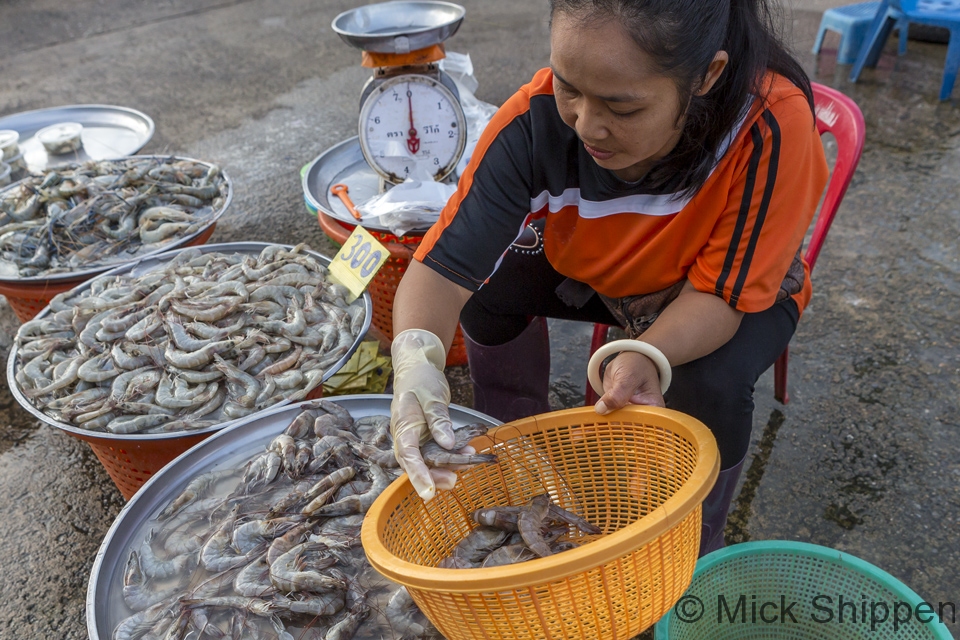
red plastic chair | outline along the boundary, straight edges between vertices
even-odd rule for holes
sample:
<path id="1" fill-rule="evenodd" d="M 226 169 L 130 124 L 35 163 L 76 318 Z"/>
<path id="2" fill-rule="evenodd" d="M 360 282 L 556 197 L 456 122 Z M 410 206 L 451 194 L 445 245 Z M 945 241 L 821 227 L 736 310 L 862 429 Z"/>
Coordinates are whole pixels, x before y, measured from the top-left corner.
<path id="1" fill-rule="evenodd" d="M 850 98 L 836 90 L 816 83 L 812 83 L 818 131 L 821 135 L 830 132 L 836 140 L 838 149 L 836 160 L 819 213 L 815 220 L 811 239 L 804 257 L 812 272 L 830 227 L 852 178 L 861 156 L 865 138 L 865 123 L 859 107 Z M 774 394 L 776 399 L 785 405 L 789 401 L 787 382 L 789 347 L 787 347 L 774 364 Z M 610 325 L 595 324 L 590 349 L 590 356 L 605 343 Z M 587 382 L 585 398 L 587 405 L 593 405 L 599 398 Z"/>

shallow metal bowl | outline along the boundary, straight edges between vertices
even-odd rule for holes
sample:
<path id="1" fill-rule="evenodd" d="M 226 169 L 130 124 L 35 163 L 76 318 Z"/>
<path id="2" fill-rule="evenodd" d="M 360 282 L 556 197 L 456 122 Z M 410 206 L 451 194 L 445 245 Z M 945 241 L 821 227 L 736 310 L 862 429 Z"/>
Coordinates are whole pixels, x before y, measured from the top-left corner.
<path id="1" fill-rule="evenodd" d="M 27 277 L 7 278 L 0 277 L 0 283 L 4 282 L 21 285 L 28 284 L 41 286 L 45 283 L 62 282 L 98 275 L 122 265 L 128 264 L 183 247 L 200 236 L 216 223 L 231 204 L 234 192 L 232 180 L 221 167 L 220 173 L 226 186 L 227 194 L 221 207 L 213 212 L 210 218 L 195 232 L 184 236 L 174 236 L 170 242 L 159 248 L 133 257 L 100 264 L 94 264 L 86 268 L 75 271 Z M 210 167 L 213 163 L 181 156 L 161 155 L 139 155 L 112 159 L 118 161 L 138 159 L 183 160 Z M 20 186 L 25 178 L 0 189 L 0 194 Z M 62 169 L 69 166 L 75 166 L 77 163 L 56 167 Z"/>
<path id="2" fill-rule="evenodd" d="M 457 4 L 435 0 L 395 1 L 358 7 L 339 14 L 332 22 L 332 28 L 346 43 L 365 51 L 379 53 L 406 53 L 441 43 L 456 33 L 465 15 L 465 9 Z"/>
<path id="3" fill-rule="evenodd" d="M 99 160 L 129 156 L 138 152 L 149 142 L 155 132 L 155 124 L 149 116 L 137 110 L 113 105 L 83 104 L 39 109 L 13 114 L 0 118 L 0 129 L 9 129 L 19 132 L 19 147 L 29 170 L 36 172 L 65 163 L 89 160 Z M 35 135 L 42 128 L 64 122 L 77 122 L 83 126 L 81 137 L 83 145 L 79 150 L 57 155 L 49 154 Z"/>
<path id="4" fill-rule="evenodd" d="M 363 214 L 359 222 L 338 198 L 331 196 L 330 190 L 333 185 L 345 184 L 354 203 L 361 204 L 380 194 L 380 177 L 366 161 L 361 150 L 358 136 L 354 136 L 327 149 L 308 164 L 301 172 L 301 183 L 306 208 L 313 214 L 320 212 L 352 227 L 358 223 L 368 230 L 391 233 L 380 221 L 380 215 Z M 431 225 L 411 229 L 404 236 L 424 235 Z"/>
<path id="5" fill-rule="evenodd" d="M 232 424 L 255 417 L 274 408 L 287 405 L 290 401 L 283 401 L 263 411 L 238 419 L 224 422 L 202 429 L 164 433 L 117 434 L 87 430 L 61 422 L 47 415 L 36 407 L 20 390 L 15 376 L 19 366 L 19 340 L 15 339 L 7 364 L 7 382 L 12 395 L 23 408 L 44 423 L 87 440 L 98 440 L 154 441 L 190 437 L 212 433 Z M 186 248 L 144 258 L 111 270 L 72 289 L 69 295 L 74 295 L 91 287 L 94 281 L 100 278 L 109 278 L 119 275 L 143 275 L 165 264 Z M 339 371 L 355 352 L 369 329 L 372 318 L 372 302 L 369 292 L 364 292 L 363 297 L 365 312 L 364 324 L 348 351 L 323 373 L 323 382 Z M 188 249 L 197 249 L 202 253 L 216 252 L 229 253 L 246 253 L 256 256 L 271 243 L 238 242 L 202 245 Z M 314 252 L 308 252 L 312 257 L 326 264 L 330 263 L 330 258 Z M 48 306 L 35 317 L 39 319 L 50 314 L 50 307 Z"/>
<path id="6" fill-rule="evenodd" d="M 198 475 L 217 469 L 231 468 L 245 461 L 261 450 L 287 426 L 300 413 L 302 402 L 241 418 L 232 426 L 196 445 L 173 461 L 148 481 L 124 507 L 105 536 L 94 562 L 88 585 L 86 611 L 88 633 L 91 640 L 109 640 L 117 624 L 127 615 L 122 598 L 123 574 L 130 550 L 138 547 L 148 532 L 148 523 Z M 329 398 L 345 408 L 356 418 L 373 415 L 389 415 L 391 395 L 354 395 Z M 451 405 L 450 416 L 455 427 L 478 421 L 494 426 L 500 424 L 495 419 L 467 408 Z"/>

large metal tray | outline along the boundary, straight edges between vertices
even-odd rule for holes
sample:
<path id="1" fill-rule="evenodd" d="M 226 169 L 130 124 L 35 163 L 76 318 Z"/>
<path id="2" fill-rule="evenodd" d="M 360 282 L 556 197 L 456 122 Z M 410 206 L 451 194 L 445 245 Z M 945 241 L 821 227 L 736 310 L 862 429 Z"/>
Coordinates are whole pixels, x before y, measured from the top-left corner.
<path id="1" fill-rule="evenodd" d="M 23 408 L 45 424 L 88 438 L 101 437 L 112 440 L 156 440 L 171 439 L 215 432 L 233 424 L 258 416 L 261 412 L 201 429 L 168 433 L 130 434 L 103 433 L 84 429 L 55 420 L 35 407 L 21 391 L 15 377 L 18 366 L 18 340 L 15 339 L 7 362 L 7 382 L 12 395 Z M 138 260 L 109 271 L 98 277 L 109 278 L 118 275 L 141 276 L 163 265 L 185 248 Z M 369 292 L 364 292 L 363 297 L 365 312 L 364 323 L 354 342 L 343 356 L 323 374 L 322 381 L 326 381 L 345 364 L 357 349 L 370 327 L 372 318 L 372 302 Z M 198 249 L 202 253 L 214 252 L 258 254 L 271 243 L 247 242 L 236 242 L 204 245 L 190 248 Z M 70 290 L 71 296 L 90 288 L 95 279 L 91 279 Z M 331 259 L 316 252 L 309 252 L 310 256 L 329 265 Z M 34 319 L 41 319 L 51 312 L 48 305 Z M 276 407 L 287 405 L 290 401 L 283 401 L 263 411 L 270 412 Z M 221 414 L 209 419 L 223 418 Z"/>
<path id="2" fill-rule="evenodd" d="M 126 107 L 90 104 L 55 107 L 23 112 L 0 118 L 0 129 L 12 129 L 20 134 L 19 146 L 30 171 L 39 172 L 49 167 L 69 162 L 110 159 L 136 154 L 152 137 L 156 129 L 153 120 L 144 113 Z M 59 155 L 50 155 L 35 136 L 36 132 L 45 127 L 65 122 L 77 122 L 83 125 L 81 150 Z"/>
<path id="3" fill-rule="evenodd" d="M 350 198 L 356 206 L 381 193 L 380 177 L 367 163 L 361 151 L 358 136 L 354 136 L 326 150 L 305 167 L 301 176 L 302 187 L 306 205 L 312 212 L 320 211 L 337 220 L 352 226 L 359 224 L 369 230 L 374 230 L 385 233 L 391 233 L 389 229 L 380 225 L 378 216 L 365 215 L 358 222 L 339 198 L 331 194 L 330 189 L 333 185 L 341 183 L 347 185 Z M 422 235 L 428 230 L 429 225 L 406 232 L 406 236 Z"/>
<path id="4" fill-rule="evenodd" d="M 465 10 L 462 6 L 448 2 L 423 0 L 419 1 L 393 1 L 359 7 L 339 14 L 332 22 L 332 28 L 346 43 L 367 52 L 404 54 L 438 44 L 455 34 L 464 18 Z"/>
<path id="5" fill-rule="evenodd" d="M 21 285 L 31 283 L 64 282 L 77 279 L 91 277 L 130 262 L 143 260 L 184 246 L 204 233 L 222 217 L 232 201 L 234 191 L 231 179 L 221 167 L 220 173 L 227 186 L 227 195 L 221 208 L 213 212 L 212 216 L 194 233 L 178 237 L 174 236 L 168 244 L 159 248 L 127 260 L 119 260 L 111 263 L 92 265 L 87 268 L 76 271 L 19 278 L 0 278 L 0 282 L 4 282 Z M 113 158 L 114 160 L 135 158 L 142 159 L 168 159 L 185 160 L 193 162 L 209 167 L 212 163 L 182 156 L 160 155 L 142 155 L 123 158 Z M 19 187 L 21 180 L 0 189 L 0 193 L 10 189 Z"/>
<path id="6" fill-rule="evenodd" d="M 147 533 L 147 524 L 166 504 L 177 496 L 193 478 L 200 474 L 220 468 L 230 468 L 252 456 L 283 430 L 299 412 L 301 403 L 275 408 L 255 416 L 247 416 L 228 428 L 196 445 L 173 461 L 149 480 L 123 508 L 104 538 L 93 565 L 87 591 L 86 614 L 88 632 L 90 640 L 108 640 L 121 619 L 117 603 L 122 601 L 122 579 L 129 551 L 139 545 Z M 372 415 L 389 415 L 391 395 L 355 395 L 330 398 L 348 410 L 356 418 Z M 494 426 L 501 424 L 493 418 L 467 408 L 451 405 L 450 416 L 455 426 L 480 421 Z M 357 636 L 357 640 L 376 640 Z"/>

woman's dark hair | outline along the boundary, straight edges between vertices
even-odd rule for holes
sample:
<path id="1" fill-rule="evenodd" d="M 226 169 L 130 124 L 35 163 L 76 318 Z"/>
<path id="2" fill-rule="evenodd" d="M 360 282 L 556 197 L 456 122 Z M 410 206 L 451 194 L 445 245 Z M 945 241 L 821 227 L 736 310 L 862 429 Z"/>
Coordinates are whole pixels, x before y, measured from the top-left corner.
<path id="1" fill-rule="evenodd" d="M 680 93 L 680 104 L 687 104 L 684 127 L 678 145 L 644 177 L 645 186 L 655 191 L 693 193 L 702 186 L 714 165 L 717 151 L 728 132 L 737 124 L 748 101 L 765 95 L 764 76 L 768 69 L 785 77 L 802 90 L 813 110 L 813 96 L 809 79 L 799 63 L 783 46 L 766 0 L 550 0 L 552 16 L 558 12 L 575 15 L 585 23 L 612 18 L 624 27 L 641 49 L 651 56 L 660 73 L 674 79 Z M 719 49 L 728 52 L 729 63 L 709 92 L 701 96 L 695 95 Z"/>

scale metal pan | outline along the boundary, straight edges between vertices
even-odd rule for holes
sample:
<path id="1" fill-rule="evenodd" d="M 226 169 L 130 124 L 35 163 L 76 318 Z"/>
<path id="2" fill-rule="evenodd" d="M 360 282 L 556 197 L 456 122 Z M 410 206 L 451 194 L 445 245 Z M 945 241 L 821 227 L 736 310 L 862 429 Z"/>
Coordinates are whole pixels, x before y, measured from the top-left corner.
<path id="1" fill-rule="evenodd" d="M 456 33 L 465 15 L 465 9 L 457 4 L 433 0 L 411 1 L 399 1 L 395 1 L 363 6 L 339 14 L 332 22 L 332 28 L 345 42 L 359 49 L 374 53 L 406 53 L 441 43 Z"/>

